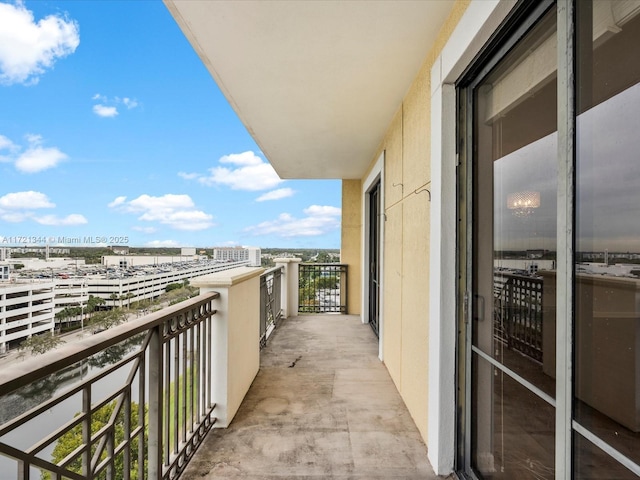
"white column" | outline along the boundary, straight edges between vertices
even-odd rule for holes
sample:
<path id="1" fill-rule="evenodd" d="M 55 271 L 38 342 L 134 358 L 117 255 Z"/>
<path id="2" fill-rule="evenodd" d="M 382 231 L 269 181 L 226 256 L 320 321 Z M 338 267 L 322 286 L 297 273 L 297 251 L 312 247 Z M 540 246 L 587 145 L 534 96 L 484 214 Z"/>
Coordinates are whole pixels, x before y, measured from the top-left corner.
<path id="1" fill-rule="evenodd" d="M 274 260 L 276 267 L 284 267 L 281 296 L 281 303 L 283 310 L 283 317 L 286 318 L 290 316 L 297 316 L 299 304 L 299 268 L 300 258 L 276 258 Z"/>
<path id="2" fill-rule="evenodd" d="M 265 269 L 253 267 L 240 267 L 195 278 L 190 284 L 200 288 L 201 293 L 214 291 L 219 293 L 219 298 L 213 301 L 213 306 L 217 311 L 213 318 L 212 327 L 212 399 L 216 404 L 215 415 L 217 419 L 215 427 L 226 428 L 230 424 L 250 386 L 258 372 L 260 363 L 259 329 L 260 309 L 260 276 Z"/>

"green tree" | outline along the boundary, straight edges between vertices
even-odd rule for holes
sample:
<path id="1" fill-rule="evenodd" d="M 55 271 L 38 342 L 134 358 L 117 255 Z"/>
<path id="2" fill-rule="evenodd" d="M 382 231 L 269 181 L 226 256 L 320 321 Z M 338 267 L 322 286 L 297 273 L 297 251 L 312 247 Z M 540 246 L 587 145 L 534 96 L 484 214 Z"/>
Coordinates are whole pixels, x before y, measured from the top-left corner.
<path id="1" fill-rule="evenodd" d="M 112 293 L 109 297 L 109 298 L 112 302 L 113 307 L 117 306 L 115 304 L 116 300 L 120 299 L 120 306 L 122 306 L 122 301 L 120 297 L 116 293 Z"/>
<path id="2" fill-rule="evenodd" d="M 318 289 L 333 289 L 337 288 L 338 281 L 336 277 L 334 276 L 329 276 L 327 277 L 321 277 L 317 279 L 316 280 L 316 285 Z"/>
<path id="3" fill-rule="evenodd" d="M 18 349 L 20 353 L 29 351 L 31 355 L 36 355 L 44 353 L 61 345 L 64 341 L 58 337 L 56 337 L 49 332 L 38 335 L 34 335 L 25 340 L 19 345 Z"/>
<path id="4" fill-rule="evenodd" d="M 169 293 L 170 292 L 173 290 L 175 290 L 183 288 L 183 283 L 170 283 L 172 284 L 168 284 L 165 288 L 165 292 Z"/>
<path id="5" fill-rule="evenodd" d="M 316 290 L 315 279 L 310 276 L 300 276 L 299 281 L 299 301 L 302 306 L 310 306 L 315 304 L 316 300 Z"/>
<path id="6" fill-rule="evenodd" d="M 82 445 L 82 425 L 81 423 L 60 437 L 52 453 L 52 461 L 57 464 L 66 458 Z M 91 421 L 91 431 L 92 435 L 110 423 L 116 406 L 115 401 L 104 406 L 92 414 Z M 114 444 L 117 447 L 125 442 L 124 415 L 124 408 L 118 413 L 113 423 L 115 435 Z M 130 449 L 131 460 L 130 469 L 130 478 L 139 478 L 138 472 L 139 460 L 138 453 L 139 437 L 131 438 Z M 114 459 L 114 478 L 124 478 L 124 456 L 122 450 Z M 130 423 L 132 430 L 138 425 L 139 415 L 139 407 L 136 402 L 132 402 Z M 76 473 L 82 473 L 82 459 L 81 454 L 77 454 L 67 468 Z M 145 448 L 144 461 L 144 478 L 147 478 L 147 456 Z M 41 475 L 43 480 L 51 480 L 51 475 L 46 472 Z M 97 478 L 106 479 L 106 472 L 103 471 Z M 100 458 L 105 459 L 107 454 L 105 449 Z M 91 454 L 95 454 L 96 448 L 95 444 L 91 450 Z M 147 414 L 145 407 L 145 415 Z"/>
<path id="7" fill-rule="evenodd" d="M 98 307 L 105 304 L 106 302 L 103 298 L 97 297 L 90 295 L 88 300 L 87 303 L 87 313 L 88 311 L 90 318 L 92 314 L 92 313 L 97 310 Z"/>
<path id="8" fill-rule="evenodd" d="M 328 263 L 333 261 L 330 255 L 325 251 L 321 251 L 317 253 L 317 262 L 320 263 Z"/>
<path id="9" fill-rule="evenodd" d="M 65 307 L 64 309 L 55 314 L 55 319 L 60 323 L 62 323 L 67 319 L 73 316 L 73 314 L 70 308 L 69 307 Z"/>
<path id="10" fill-rule="evenodd" d="M 110 328 L 126 321 L 127 316 L 125 312 L 118 308 L 110 310 L 96 312 L 92 317 L 90 324 L 91 328 L 95 330 L 106 329 Z"/>
<path id="11" fill-rule="evenodd" d="M 126 300 L 127 300 L 127 308 L 130 309 L 131 307 L 131 299 L 135 297 L 135 296 L 133 293 L 129 292 L 125 295 L 123 295 L 123 299 Z"/>

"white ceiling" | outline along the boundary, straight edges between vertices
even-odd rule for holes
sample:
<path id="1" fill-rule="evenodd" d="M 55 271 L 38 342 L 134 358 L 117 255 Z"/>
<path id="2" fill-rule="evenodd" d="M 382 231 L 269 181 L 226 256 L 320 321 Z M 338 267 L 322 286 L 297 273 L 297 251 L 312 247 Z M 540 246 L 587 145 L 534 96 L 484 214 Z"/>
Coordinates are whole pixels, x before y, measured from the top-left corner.
<path id="1" fill-rule="evenodd" d="M 453 4 L 453 0 L 391 1 L 382 0 L 370 1 L 233 1 L 165 0 L 167 6 L 234 109 L 267 158 L 282 178 L 362 178 L 383 138 L 384 134 L 421 66 Z"/>

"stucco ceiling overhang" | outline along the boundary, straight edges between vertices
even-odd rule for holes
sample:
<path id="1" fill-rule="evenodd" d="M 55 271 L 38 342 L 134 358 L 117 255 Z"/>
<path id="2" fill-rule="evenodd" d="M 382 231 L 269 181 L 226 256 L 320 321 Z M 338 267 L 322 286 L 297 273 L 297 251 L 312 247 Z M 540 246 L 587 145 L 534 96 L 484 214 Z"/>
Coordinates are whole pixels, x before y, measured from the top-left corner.
<path id="1" fill-rule="evenodd" d="M 165 0 L 165 4 L 263 153 L 282 178 L 331 178 L 354 179 L 362 178 L 411 84 L 419 70 L 453 4 L 452 0 L 378 1 L 233 1 Z"/>

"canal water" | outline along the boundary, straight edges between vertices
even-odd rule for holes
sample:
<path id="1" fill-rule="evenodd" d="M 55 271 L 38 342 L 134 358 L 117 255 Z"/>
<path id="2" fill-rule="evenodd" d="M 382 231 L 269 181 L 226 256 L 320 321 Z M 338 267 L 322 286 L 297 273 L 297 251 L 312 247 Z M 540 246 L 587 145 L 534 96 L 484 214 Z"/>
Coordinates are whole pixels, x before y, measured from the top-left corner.
<path id="1" fill-rule="evenodd" d="M 138 348 L 144 339 L 143 334 L 111 347 L 79 363 L 68 367 L 48 377 L 33 383 L 9 395 L 0 396 L 0 426 L 43 404 L 55 396 L 65 393 L 131 354 Z M 82 410 L 82 392 L 78 392 L 32 419 L 1 438 L 0 442 L 22 450 L 29 448 L 68 422 Z M 91 390 L 92 405 L 104 399 L 125 384 L 135 363 L 129 362 L 123 366 L 94 383 Z M 0 454 L 0 480 L 15 480 L 17 476 L 17 461 Z M 51 446 L 43 450 L 38 456 L 49 461 L 55 445 L 55 441 Z M 138 402 L 138 376 L 132 383 L 132 400 Z M 31 479 L 41 479 L 40 470 L 32 468 Z"/>

